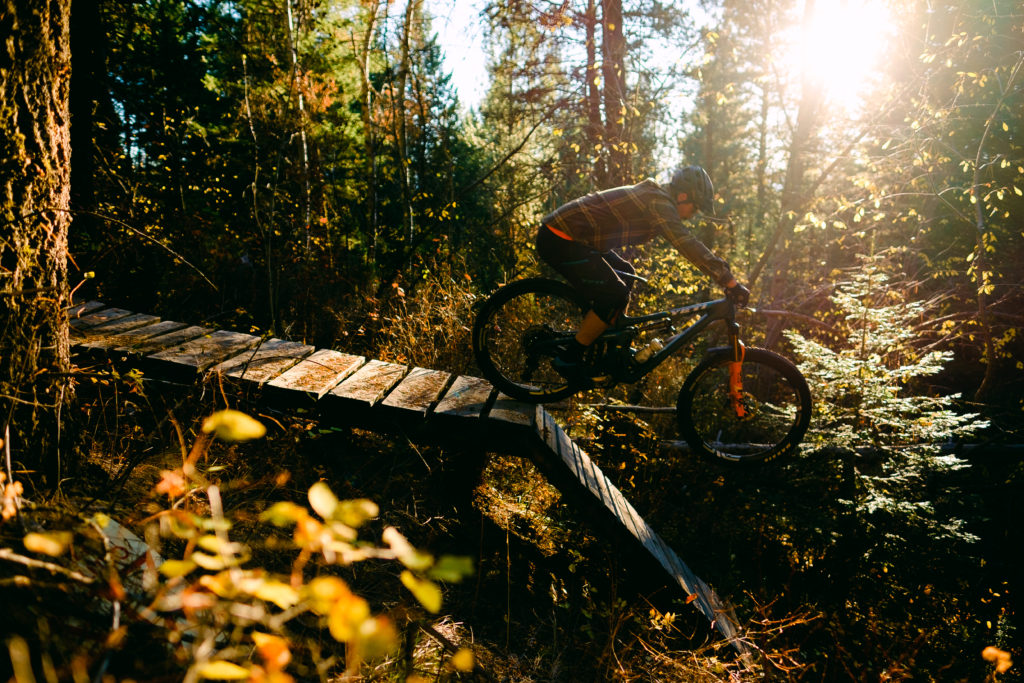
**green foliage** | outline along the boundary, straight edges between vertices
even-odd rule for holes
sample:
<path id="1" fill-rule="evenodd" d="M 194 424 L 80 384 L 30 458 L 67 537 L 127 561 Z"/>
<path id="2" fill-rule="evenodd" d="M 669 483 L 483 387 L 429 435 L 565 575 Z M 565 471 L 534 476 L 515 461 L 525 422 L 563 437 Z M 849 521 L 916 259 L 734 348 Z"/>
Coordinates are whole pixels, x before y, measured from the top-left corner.
<path id="1" fill-rule="evenodd" d="M 880 268 L 881 259 L 868 259 L 852 273 L 852 280 L 837 285 L 831 300 L 838 329 L 832 347 L 791 331 L 787 336 L 801 362 L 799 367 L 815 391 L 815 413 L 809 438 L 813 443 L 848 449 L 870 448 L 890 452 L 934 452 L 940 443 L 973 435 L 988 424 L 975 413 L 957 413 L 958 394 L 931 394 L 919 380 L 939 374 L 954 355 L 948 351 L 918 351 L 917 324 L 932 313 L 921 301 L 906 301 L 900 292 L 890 286 L 890 279 Z"/>

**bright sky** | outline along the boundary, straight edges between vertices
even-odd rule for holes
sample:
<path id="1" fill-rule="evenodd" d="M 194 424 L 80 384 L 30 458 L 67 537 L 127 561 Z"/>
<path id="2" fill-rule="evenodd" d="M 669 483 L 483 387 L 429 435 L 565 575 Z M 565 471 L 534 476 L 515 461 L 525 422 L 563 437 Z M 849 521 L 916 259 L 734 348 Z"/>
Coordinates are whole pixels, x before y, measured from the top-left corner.
<path id="1" fill-rule="evenodd" d="M 483 23 L 479 16 L 485 0 L 426 0 L 426 6 L 433 17 L 433 27 L 438 35 L 438 42 L 445 54 L 445 66 L 452 74 L 452 83 L 456 87 L 462 104 L 471 108 L 477 106 L 485 95 L 488 81 L 483 43 Z"/>
<path id="2" fill-rule="evenodd" d="M 807 67 L 825 76 L 833 101 L 850 111 L 859 103 L 865 80 L 883 49 L 885 29 L 890 23 L 880 0 L 818 0 L 816 15 L 810 41 L 781 57 L 786 66 L 797 72 Z M 426 0 L 426 6 L 433 17 L 433 26 L 446 59 L 445 63 L 463 105 L 472 108 L 478 106 L 486 92 L 488 78 L 483 42 L 484 25 L 479 15 L 486 0 Z"/>

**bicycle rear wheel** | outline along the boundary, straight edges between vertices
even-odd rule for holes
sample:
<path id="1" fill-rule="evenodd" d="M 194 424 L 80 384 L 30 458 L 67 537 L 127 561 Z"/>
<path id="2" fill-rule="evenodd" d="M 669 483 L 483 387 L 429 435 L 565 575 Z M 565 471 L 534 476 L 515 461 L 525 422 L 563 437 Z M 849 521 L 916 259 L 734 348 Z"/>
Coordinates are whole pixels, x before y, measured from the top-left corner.
<path id="1" fill-rule="evenodd" d="M 554 280 L 536 278 L 517 281 L 501 289 L 484 302 L 474 321 L 472 340 L 474 355 L 483 374 L 494 386 L 512 398 L 533 403 L 556 401 L 575 393 L 577 388 L 569 385 L 551 366 L 551 360 L 558 355 L 575 335 L 588 308 L 587 303 L 567 284 Z"/>
<path id="2" fill-rule="evenodd" d="M 730 349 L 715 350 L 689 374 L 680 392 L 677 405 L 677 419 L 682 435 L 694 450 L 707 456 L 737 463 L 765 462 L 795 450 L 806 432 L 810 421 L 811 399 L 807 383 L 797 368 L 784 357 L 764 349 L 747 348 L 742 365 L 742 395 L 740 402 L 745 415 L 740 418 L 729 392 L 729 365 L 734 356 Z"/>

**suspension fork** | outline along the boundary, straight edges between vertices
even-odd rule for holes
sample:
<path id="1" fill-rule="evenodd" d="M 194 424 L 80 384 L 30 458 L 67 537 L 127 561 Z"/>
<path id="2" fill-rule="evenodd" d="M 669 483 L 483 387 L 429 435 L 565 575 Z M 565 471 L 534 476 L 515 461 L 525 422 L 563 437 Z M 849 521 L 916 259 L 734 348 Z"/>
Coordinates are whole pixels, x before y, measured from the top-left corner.
<path id="1" fill-rule="evenodd" d="M 748 417 L 749 413 L 743 401 L 742 366 L 745 354 L 745 346 L 739 338 L 739 325 L 734 321 L 727 322 L 729 343 L 733 351 L 733 358 L 729 363 L 729 383 L 728 390 L 731 408 L 735 413 L 736 417 L 741 420 Z"/>

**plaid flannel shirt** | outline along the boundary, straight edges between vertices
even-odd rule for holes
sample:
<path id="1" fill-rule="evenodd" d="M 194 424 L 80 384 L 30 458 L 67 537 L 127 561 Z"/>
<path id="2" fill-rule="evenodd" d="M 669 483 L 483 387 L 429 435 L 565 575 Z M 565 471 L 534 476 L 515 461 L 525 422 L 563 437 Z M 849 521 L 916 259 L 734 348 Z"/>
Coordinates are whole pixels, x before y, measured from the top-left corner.
<path id="1" fill-rule="evenodd" d="M 603 251 L 646 242 L 659 235 L 664 235 L 677 251 L 720 285 L 726 285 L 733 277 L 728 264 L 713 253 L 686 228 L 679 217 L 675 203 L 654 180 L 648 179 L 636 185 L 614 188 L 589 194 L 567 203 L 543 218 L 543 223 L 570 236 L 574 240 Z"/>

